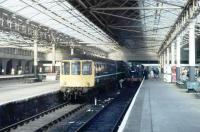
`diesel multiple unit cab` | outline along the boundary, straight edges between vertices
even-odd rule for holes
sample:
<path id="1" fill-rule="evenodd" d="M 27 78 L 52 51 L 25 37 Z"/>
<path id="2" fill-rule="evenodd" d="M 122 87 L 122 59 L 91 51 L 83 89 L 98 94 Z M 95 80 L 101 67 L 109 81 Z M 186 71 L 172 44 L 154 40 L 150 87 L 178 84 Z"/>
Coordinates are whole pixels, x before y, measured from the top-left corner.
<path id="1" fill-rule="evenodd" d="M 61 64 L 61 68 L 60 81 L 61 91 L 65 92 L 69 92 L 79 90 L 83 91 L 87 89 L 83 89 L 85 88 L 89 88 L 94 87 L 95 83 L 95 75 L 94 62 L 90 60 L 63 60 Z"/>
<path id="2" fill-rule="evenodd" d="M 102 61 L 84 60 L 63 60 L 61 63 L 60 77 L 60 81 L 61 91 L 67 95 L 80 95 L 89 91 L 87 90 L 91 90 L 98 87 L 97 86 L 97 85 L 108 82 L 110 82 L 113 80 L 117 80 L 123 76 L 125 71 L 126 67 L 121 61 L 121 63 L 114 61 Z M 124 66 L 124 68 L 121 67 Z"/>

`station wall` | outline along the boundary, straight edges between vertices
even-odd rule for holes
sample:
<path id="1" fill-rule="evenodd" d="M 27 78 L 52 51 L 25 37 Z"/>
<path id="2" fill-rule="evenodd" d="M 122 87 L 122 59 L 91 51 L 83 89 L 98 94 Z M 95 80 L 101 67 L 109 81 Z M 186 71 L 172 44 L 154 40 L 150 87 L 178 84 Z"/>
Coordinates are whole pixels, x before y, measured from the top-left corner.
<path id="1" fill-rule="evenodd" d="M 155 53 L 153 52 L 148 52 L 142 51 L 132 52 L 124 48 L 123 48 L 120 50 L 109 54 L 108 57 L 109 59 L 118 60 L 122 60 L 126 61 L 131 60 L 148 61 L 158 61 L 159 59 L 158 60 L 158 55 L 157 55 L 155 51 Z"/>
<path id="2" fill-rule="evenodd" d="M 69 49 L 56 49 L 55 54 L 55 59 L 56 61 L 60 61 L 66 59 L 70 56 L 70 53 Z M 46 53 L 44 57 L 46 61 L 47 60 L 48 61 L 52 61 L 53 57 L 52 51 L 50 51 Z"/>

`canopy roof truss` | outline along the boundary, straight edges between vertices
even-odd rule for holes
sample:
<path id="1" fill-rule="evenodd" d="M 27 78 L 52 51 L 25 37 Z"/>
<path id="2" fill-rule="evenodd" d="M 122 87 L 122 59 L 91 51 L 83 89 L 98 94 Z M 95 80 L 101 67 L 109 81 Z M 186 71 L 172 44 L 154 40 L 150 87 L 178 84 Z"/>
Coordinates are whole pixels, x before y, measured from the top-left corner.
<path id="1" fill-rule="evenodd" d="M 56 43 L 57 47 L 68 46 L 78 47 L 88 45 L 92 48 L 97 49 L 104 54 L 105 52 L 109 52 L 118 49 L 118 44 L 111 38 L 99 28 L 91 22 L 72 6 L 66 1 L 62 0 L 39 0 L 35 1 L 29 0 L 0 0 L 0 19 L 1 39 L 5 45 L 10 39 L 10 43 L 17 46 L 17 44 L 20 43 L 18 46 L 24 47 L 32 45 L 34 38 L 35 40 L 34 32 L 37 32 L 37 38 L 39 41 L 39 45 L 50 47 L 52 43 Z M 19 38 L 20 35 L 20 41 L 18 39 L 14 42 L 12 38 Z M 7 41 L 4 40 L 7 36 Z M 5 33 L 10 32 L 12 33 Z"/>
<path id="2" fill-rule="evenodd" d="M 0 0 L 0 6 L 7 10 L 13 12 L 5 16 L 4 13 L 0 14 L 0 22 L 5 21 L 1 23 L 7 26 L 2 26 L 1 30 L 5 31 L 8 30 L 3 28 L 13 27 L 17 29 L 19 34 L 22 35 L 24 40 L 28 38 L 34 38 L 34 31 L 38 30 L 38 38 L 42 44 L 47 45 L 51 43 L 57 43 L 61 46 L 75 45 L 79 47 L 85 46 L 100 49 L 108 53 L 120 49 L 119 45 L 124 47 L 135 53 L 136 50 L 146 52 L 162 53 L 179 34 L 198 13 L 199 1 L 197 0 L 39 0 L 35 1 L 31 0 Z M 29 44 L 30 40 L 25 42 Z"/>
<path id="3" fill-rule="evenodd" d="M 189 1 L 185 4 L 184 8 L 176 20 L 173 26 L 173 28 L 171 28 L 162 44 L 158 52 L 159 54 L 163 53 L 164 50 L 175 40 L 178 35 L 180 36 L 186 32 L 189 24 L 192 22 L 196 23 L 196 22 L 200 20 L 196 19 L 196 18 L 200 16 L 198 16 L 200 12 L 199 7 L 200 5 L 199 0 L 187 0 Z M 188 36 L 185 42 L 186 44 L 187 42 Z M 198 33 L 197 34 L 198 36 Z"/>
<path id="4" fill-rule="evenodd" d="M 134 51 L 138 49 L 142 48 L 144 52 L 146 52 L 145 48 L 146 46 L 148 51 L 151 46 L 154 48 L 151 48 L 153 52 L 157 52 L 165 40 L 170 30 L 174 27 L 174 23 L 185 6 L 188 0 L 116 0 L 105 0 L 107 1 L 102 0 L 98 1 L 94 0 L 67 0 L 89 19 L 96 24 L 108 34 L 114 38 L 120 45 L 124 46 L 130 50 Z"/>

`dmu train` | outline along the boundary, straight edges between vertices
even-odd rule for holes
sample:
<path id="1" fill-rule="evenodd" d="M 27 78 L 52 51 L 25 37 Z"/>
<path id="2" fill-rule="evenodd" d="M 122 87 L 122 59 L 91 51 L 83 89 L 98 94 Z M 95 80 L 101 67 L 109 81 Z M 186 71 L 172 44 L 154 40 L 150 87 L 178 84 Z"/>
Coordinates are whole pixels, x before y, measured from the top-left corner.
<path id="1" fill-rule="evenodd" d="M 61 63 L 60 78 L 60 82 L 61 90 L 64 94 L 65 95 L 76 95 L 81 95 L 91 90 L 104 90 L 109 88 L 116 84 L 116 82 L 120 79 L 125 77 L 128 69 L 126 63 L 120 61 L 102 60 L 98 61 L 90 60 L 63 60 Z"/>

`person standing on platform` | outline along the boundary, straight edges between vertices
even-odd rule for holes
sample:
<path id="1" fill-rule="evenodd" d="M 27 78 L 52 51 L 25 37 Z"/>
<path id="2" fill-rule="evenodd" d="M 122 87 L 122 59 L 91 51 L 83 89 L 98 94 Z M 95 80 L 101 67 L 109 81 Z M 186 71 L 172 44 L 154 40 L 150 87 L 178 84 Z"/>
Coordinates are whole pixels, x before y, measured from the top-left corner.
<path id="1" fill-rule="evenodd" d="M 150 77 L 153 78 L 154 78 L 154 72 L 152 68 L 150 72 Z"/>
<path id="2" fill-rule="evenodd" d="M 157 67 L 154 71 L 155 72 L 154 75 L 155 73 L 155 78 L 159 78 L 159 69 Z"/>

